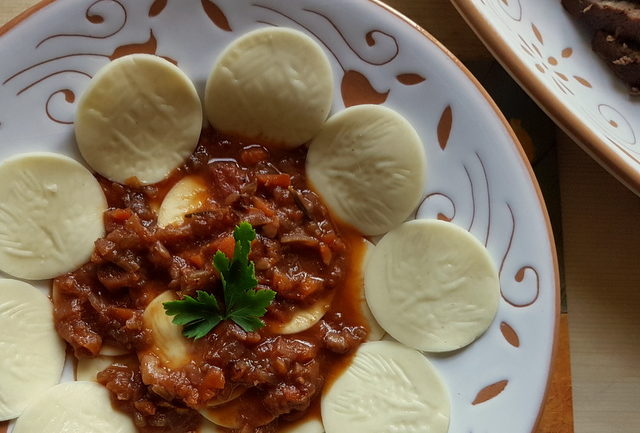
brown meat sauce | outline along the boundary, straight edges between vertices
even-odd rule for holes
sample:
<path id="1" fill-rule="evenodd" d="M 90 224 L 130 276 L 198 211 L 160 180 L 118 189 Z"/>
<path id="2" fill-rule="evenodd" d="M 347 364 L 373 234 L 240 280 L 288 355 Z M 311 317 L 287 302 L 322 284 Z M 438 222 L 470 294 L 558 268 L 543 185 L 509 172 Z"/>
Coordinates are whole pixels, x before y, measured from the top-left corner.
<path id="1" fill-rule="evenodd" d="M 306 150 L 277 151 L 209 131 L 205 131 L 195 152 L 165 183 L 148 186 L 124 186 L 99 178 L 110 207 L 104 216 L 106 236 L 97 241 L 90 262 L 75 271 L 55 279 L 53 292 L 56 327 L 78 358 L 97 356 L 105 343 L 130 352 L 98 375 L 98 380 L 110 390 L 116 407 L 130 414 L 142 433 L 197 432 L 201 417 L 196 410 L 240 396 L 227 405 L 231 414 L 237 414 L 241 433 L 277 431 L 278 427 L 316 411 L 321 387 L 344 366 L 368 332 L 360 311 L 361 282 L 359 273 L 364 247 L 362 236 L 331 219 L 325 206 L 307 185 L 304 169 Z M 264 318 L 267 326 L 257 332 L 248 332 L 231 322 L 222 322 L 208 336 L 192 344 L 191 361 L 180 369 L 160 365 L 157 358 L 148 356 L 150 337 L 141 320 L 145 308 L 158 294 L 171 289 L 180 297 L 204 290 L 221 297 L 221 283 L 211 259 L 217 249 L 231 255 L 233 248 L 232 230 L 241 221 L 249 221 L 258 233 L 249 258 L 255 263 L 259 288 L 272 288 L 278 294 Z M 182 224 L 158 228 L 155 211 L 170 188 L 186 175 L 196 176 L 207 188 L 203 209 L 187 216 Z M 334 297 L 329 312 L 313 328 L 295 335 L 279 335 L 273 330 L 290 318 L 295 311 L 328 296 Z"/>

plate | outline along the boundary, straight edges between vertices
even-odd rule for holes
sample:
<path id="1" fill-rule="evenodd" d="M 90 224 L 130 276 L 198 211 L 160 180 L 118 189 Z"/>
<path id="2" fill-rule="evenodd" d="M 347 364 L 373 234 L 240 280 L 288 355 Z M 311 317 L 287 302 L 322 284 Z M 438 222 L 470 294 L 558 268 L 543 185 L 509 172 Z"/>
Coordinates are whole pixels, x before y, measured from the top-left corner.
<path id="1" fill-rule="evenodd" d="M 503 433 L 528 433 L 534 430 L 546 390 L 558 316 L 558 273 L 552 234 L 541 194 L 521 147 L 494 103 L 471 75 L 447 50 L 418 26 L 381 3 L 370 0 L 108 0 L 45 1 L 0 30 L 0 58 L 13 60 L 0 63 L 0 160 L 19 152 L 42 150 L 61 152 L 81 160 L 74 144 L 72 123 L 75 103 L 93 74 L 112 59 L 133 52 L 153 53 L 173 60 L 193 79 L 200 93 L 216 56 L 230 41 L 247 31 L 264 26 L 286 26 L 306 32 L 323 46 L 332 63 L 336 85 L 333 112 L 361 103 L 383 104 L 402 113 L 414 126 L 424 142 L 428 159 L 427 192 L 416 217 L 446 219 L 469 230 L 489 249 L 500 272 L 502 296 L 497 317 L 487 333 L 466 349 L 439 356 L 428 355 L 449 387 L 452 404 L 450 433 L 486 432 Z"/>
<path id="2" fill-rule="evenodd" d="M 591 34 L 589 30 L 566 12 L 558 0 L 450 0 L 493 54 L 537 103 L 561 127 L 590 155 L 634 192 L 640 195 L 640 99 L 629 95 L 627 86 L 619 81 L 600 58 L 591 49 Z"/>

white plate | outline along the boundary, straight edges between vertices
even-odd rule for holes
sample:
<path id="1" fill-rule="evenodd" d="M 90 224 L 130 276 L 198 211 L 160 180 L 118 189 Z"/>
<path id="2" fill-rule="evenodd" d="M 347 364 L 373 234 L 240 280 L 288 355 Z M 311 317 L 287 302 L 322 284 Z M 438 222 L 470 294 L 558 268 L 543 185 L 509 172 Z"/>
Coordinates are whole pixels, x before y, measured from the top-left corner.
<path id="1" fill-rule="evenodd" d="M 640 96 L 630 96 L 626 85 L 620 81 L 591 48 L 592 32 L 565 11 L 559 0 L 451 0 L 456 7 L 489 49 L 519 83 L 540 106 L 544 110 L 595 159 L 628 187 L 640 195 Z"/>
<path id="2" fill-rule="evenodd" d="M 497 108 L 467 70 L 428 34 L 395 12 L 372 0 L 154 0 L 56 0 L 0 31 L 0 59 L 0 79 L 0 159 L 23 151 L 50 150 L 78 157 L 73 138 L 73 105 L 93 74 L 115 54 L 142 51 L 172 58 L 194 81 L 201 92 L 214 59 L 228 43 L 246 31 L 267 25 L 288 26 L 307 32 L 324 46 L 334 68 L 336 84 L 333 112 L 341 110 L 346 105 L 365 102 L 382 103 L 403 113 L 413 124 L 425 143 L 428 159 L 427 197 L 419 209 L 418 216 L 447 218 L 469 230 L 488 247 L 500 270 L 503 296 L 496 319 L 487 333 L 468 348 L 442 356 L 429 356 L 443 376 L 452 397 L 451 433 L 528 433 L 534 429 L 545 394 L 553 349 L 558 310 L 557 266 L 551 231 L 539 190 L 523 152 Z"/>

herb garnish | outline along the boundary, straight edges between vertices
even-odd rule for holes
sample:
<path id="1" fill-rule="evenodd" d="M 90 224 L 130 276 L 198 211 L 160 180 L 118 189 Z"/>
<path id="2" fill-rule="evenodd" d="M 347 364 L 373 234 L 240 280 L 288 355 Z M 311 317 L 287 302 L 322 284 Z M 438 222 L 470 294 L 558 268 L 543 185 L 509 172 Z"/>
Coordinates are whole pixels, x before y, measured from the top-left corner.
<path id="1" fill-rule="evenodd" d="M 232 320 L 246 331 L 250 332 L 262 328 L 266 324 L 260 319 L 266 312 L 266 308 L 272 303 L 276 293 L 271 289 L 255 290 L 257 283 L 254 263 L 248 260 L 252 242 L 256 236 L 256 232 L 248 222 L 242 222 L 234 229 L 235 248 L 231 262 L 222 251 L 217 251 L 213 259 L 214 265 L 221 275 L 223 289 L 225 309 L 222 310 L 215 296 L 203 291 L 197 291 L 195 299 L 189 295 L 180 300 L 163 303 L 167 315 L 174 316 L 173 323 L 184 326 L 183 335 L 188 338 L 198 339 L 204 337 L 223 320 Z"/>

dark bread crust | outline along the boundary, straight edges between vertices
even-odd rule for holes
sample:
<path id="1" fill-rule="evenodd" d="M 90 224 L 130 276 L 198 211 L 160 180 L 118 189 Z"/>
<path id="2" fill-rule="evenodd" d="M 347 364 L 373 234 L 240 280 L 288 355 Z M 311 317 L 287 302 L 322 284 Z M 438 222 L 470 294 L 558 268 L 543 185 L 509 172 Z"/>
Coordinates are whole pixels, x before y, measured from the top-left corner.
<path id="1" fill-rule="evenodd" d="M 628 1 L 630 0 L 562 0 L 563 5 L 567 11 L 578 18 L 594 30 L 602 30 L 614 35 L 619 38 L 631 40 L 640 43 L 640 0 Z"/>
<path id="2" fill-rule="evenodd" d="M 636 93 L 640 92 L 640 46 L 629 42 L 625 42 L 617 38 L 613 35 L 599 30 L 594 36 L 592 43 L 593 50 L 602 58 L 618 77 L 631 86 L 632 93 Z"/>
<path id="3" fill-rule="evenodd" d="M 618 77 L 630 86 L 630 92 L 635 95 L 640 94 L 640 0 L 562 0 L 562 4 L 568 12 L 596 31 L 592 40 L 592 48 L 607 64 Z"/>

